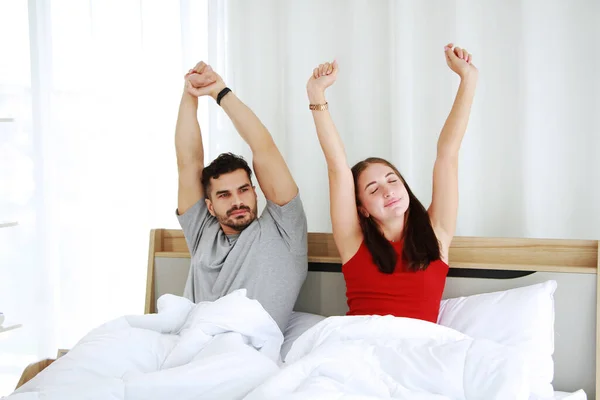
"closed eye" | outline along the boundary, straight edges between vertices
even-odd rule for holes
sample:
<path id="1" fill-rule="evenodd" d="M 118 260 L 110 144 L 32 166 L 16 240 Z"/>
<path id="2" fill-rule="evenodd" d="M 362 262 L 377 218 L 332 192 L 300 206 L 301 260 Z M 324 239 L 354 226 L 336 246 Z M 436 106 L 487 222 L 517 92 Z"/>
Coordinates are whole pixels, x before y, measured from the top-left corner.
<path id="1" fill-rule="evenodd" d="M 369 194 L 373 194 L 377 192 L 378 190 L 378 188 L 374 188 L 376 189 Z"/>

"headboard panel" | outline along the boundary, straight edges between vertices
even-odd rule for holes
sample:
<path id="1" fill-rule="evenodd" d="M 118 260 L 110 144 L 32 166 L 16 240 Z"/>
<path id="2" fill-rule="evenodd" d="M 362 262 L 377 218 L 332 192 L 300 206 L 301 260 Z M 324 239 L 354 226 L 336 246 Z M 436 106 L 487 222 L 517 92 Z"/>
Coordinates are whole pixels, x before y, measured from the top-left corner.
<path id="1" fill-rule="evenodd" d="M 455 237 L 452 243 L 449 254 L 450 263 L 452 268 L 484 269 L 496 269 L 522 271 L 551 272 L 572 272 L 595 273 L 598 263 L 598 241 L 512 238 Z M 340 264 L 339 254 L 334 243 L 332 233 L 308 233 L 308 250 L 310 262 L 331 263 Z"/>
<path id="2" fill-rule="evenodd" d="M 590 399 L 595 399 L 595 393 L 600 393 L 598 374 L 600 370 L 600 306 L 599 241 L 585 240 L 464 237 L 455 237 L 452 243 L 449 256 L 451 268 L 443 298 L 462 296 L 522 286 L 550 279 L 557 280 L 559 287 L 555 296 L 556 317 L 555 336 L 555 380 L 558 390 L 576 390 L 583 387 Z M 346 309 L 345 284 L 341 271 L 340 259 L 332 235 L 328 233 L 308 233 L 309 274 L 296 304 L 296 310 L 329 315 L 343 315 Z M 181 230 L 156 229 L 151 231 L 150 242 L 145 313 L 155 312 L 156 297 L 164 293 L 182 294 L 189 269 L 190 257 L 185 239 Z"/>

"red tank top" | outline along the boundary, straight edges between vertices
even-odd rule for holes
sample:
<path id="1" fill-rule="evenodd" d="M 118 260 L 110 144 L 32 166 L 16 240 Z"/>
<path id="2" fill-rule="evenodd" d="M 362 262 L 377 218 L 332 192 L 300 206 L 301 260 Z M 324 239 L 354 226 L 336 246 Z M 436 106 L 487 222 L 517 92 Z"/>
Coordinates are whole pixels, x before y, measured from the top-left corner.
<path id="1" fill-rule="evenodd" d="M 392 274 L 381 273 L 375 264 L 368 249 L 363 241 L 357 253 L 348 261 L 342 267 L 347 289 L 347 300 L 349 308 L 347 315 L 386 315 L 390 314 L 399 317 L 406 317 L 424 320 L 437 323 L 440 304 L 449 267 L 444 261 L 437 260 L 431 263 L 427 269 L 418 271 L 412 271 L 407 269 L 402 260 L 402 242 L 392 243 L 398 255 L 398 261 L 395 269 Z"/>

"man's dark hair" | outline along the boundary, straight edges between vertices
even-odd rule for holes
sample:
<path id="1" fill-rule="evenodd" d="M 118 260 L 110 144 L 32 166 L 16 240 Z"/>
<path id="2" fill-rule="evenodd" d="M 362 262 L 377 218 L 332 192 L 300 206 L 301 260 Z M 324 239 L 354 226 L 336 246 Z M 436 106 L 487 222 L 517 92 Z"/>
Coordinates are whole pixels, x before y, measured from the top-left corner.
<path id="1" fill-rule="evenodd" d="M 230 153 L 222 153 L 207 166 L 203 169 L 202 174 L 201 181 L 206 198 L 209 198 L 210 190 L 210 180 L 213 178 L 218 179 L 220 175 L 236 171 L 236 170 L 241 169 L 245 170 L 250 181 L 252 177 L 252 171 L 247 163 L 242 156 L 240 156 Z"/>

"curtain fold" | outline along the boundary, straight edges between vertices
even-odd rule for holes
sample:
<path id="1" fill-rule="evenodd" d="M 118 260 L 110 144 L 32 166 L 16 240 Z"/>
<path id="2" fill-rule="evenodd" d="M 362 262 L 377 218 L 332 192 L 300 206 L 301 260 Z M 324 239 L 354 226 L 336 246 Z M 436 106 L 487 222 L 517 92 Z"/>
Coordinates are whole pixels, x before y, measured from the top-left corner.
<path id="1" fill-rule="evenodd" d="M 369 156 L 380 156 L 395 163 L 425 207 L 431 202 L 432 174 L 438 135 L 451 108 L 459 81 L 445 64 L 442 47 L 450 41 L 471 51 L 481 74 L 468 130 L 461 149 L 459 170 L 460 200 L 457 235 L 598 239 L 600 235 L 600 188 L 600 163 L 595 155 L 600 149 L 599 99 L 600 65 L 597 41 L 600 36 L 600 5 L 593 0 L 559 1 L 496 1 L 483 3 L 473 0 L 440 2 L 424 1 L 292 1 L 288 2 L 228 0 L 220 3 L 226 11 L 219 35 L 229 38 L 211 51 L 211 59 L 217 58 L 229 84 L 265 123 L 277 141 L 302 191 L 311 231 L 330 231 L 326 167 L 307 106 L 305 84 L 314 66 L 337 58 L 341 68 L 336 84 L 326 92 L 330 109 L 345 144 L 350 165 Z M 230 125 L 225 124 L 211 131 L 211 138 L 229 141 L 224 147 L 250 155 Z M 216 119 L 225 117 L 217 107 L 210 109 Z"/>
<path id="2" fill-rule="evenodd" d="M 70 348 L 90 329 L 121 315 L 142 313 L 144 305 L 149 229 L 158 227 L 179 228 L 176 218 L 177 174 L 174 143 L 174 131 L 184 74 L 199 60 L 208 58 L 208 1 L 187 0 L 176 2 L 134 1 L 112 1 L 33 0 L 0 2 L 0 120 L 9 122 L 0 122 L 0 220 L 17 220 L 19 226 L 0 229 L 0 310 L 6 314 L 6 325 L 21 323 L 24 327 L 0 335 L 0 396 L 12 391 L 25 365 L 44 357 L 55 357 L 58 348 Z M 208 144 L 208 100 L 201 100 L 199 113 Z"/>

